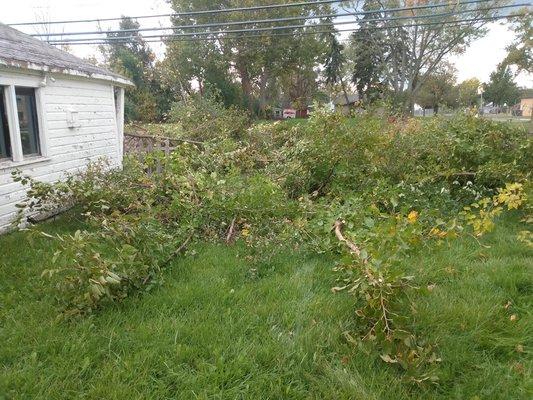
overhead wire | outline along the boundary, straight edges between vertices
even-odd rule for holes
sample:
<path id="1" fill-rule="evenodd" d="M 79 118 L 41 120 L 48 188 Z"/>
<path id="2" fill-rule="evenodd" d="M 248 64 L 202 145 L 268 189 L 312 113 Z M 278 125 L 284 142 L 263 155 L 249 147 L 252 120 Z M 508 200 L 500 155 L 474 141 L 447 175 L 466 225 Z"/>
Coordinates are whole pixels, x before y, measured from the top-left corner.
<path id="1" fill-rule="evenodd" d="M 145 39 L 157 38 L 192 37 L 217 35 L 238 33 L 259 32 L 265 32 L 278 31 L 288 29 L 299 29 L 313 27 L 320 27 L 352 24 L 361 23 L 360 19 L 351 21 L 333 21 L 325 23 L 313 24 L 307 24 L 283 26 L 276 26 L 260 28 L 254 28 L 227 30 L 209 31 L 196 32 L 178 33 L 159 35 L 147 35 L 139 36 Z M 507 5 L 495 7 L 478 8 L 474 10 L 462 10 L 450 12 L 418 15 L 368 19 L 364 21 L 365 23 L 372 22 L 384 22 L 406 20 L 421 20 L 442 17 L 448 17 L 462 14 L 485 11 L 489 11 L 508 8 L 528 6 L 529 4 L 523 3 L 516 5 Z M 65 43 L 86 42 L 104 40 L 101 38 L 78 38 L 70 39 L 49 39 L 48 42 L 53 43 Z M 126 39 L 139 37 L 138 35 L 132 35 L 128 36 L 115 36 L 105 38 L 105 42 L 123 41 Z M 504 18 L 507 16 L 500 16 Z"/>
<path id="2" fill-rule="evenodd" d="M 309 15 L 288 17 L 254 20 L 219 22 L 191 25 L 178 25 L 170 27 L 156 27 L 128 29 L 109 30 L 74 32 L 60 33 L 39 33 L 33 34 L 30 36 L 40 37 L 44 36 L 48 37 L 59 36 L 94 35 L 110 34 L 130 32 L 158 31 L 167 30 L 195 29 L 222 26 L 233 26 L 255 24 L 273 23 L 294 21 L 344 17 L 353 16 L 360 16 L 371 15 L 381 13 L 390 13 L 406 11 L 412 11 L 451 7 L 492 2 L 495 0 L 469 0 L 455 3 L 447 3 L 431 4 L 403 7 L 389 8 L 373 10 L 359 11 L 313 15 Z M 516 7 L 515 4 L 510 7 Z M 476 8 L 470 11 L 476 11 Z"/>
<path id="3" fill-rule="evenodd" d="M 390 30 L 400 28 L 404 28 L 430 26 L 444 25 L 449 26 L 459 26 L 463 24 L 472 22 L 491 21 L 521 17 L 524 15 L 510 15 L 506 16 L 481 17 L 451 21 L 443 21 L 427 23 L 406 24 L 378 27 L 362 27 L 343 29 L 312 31 L 302 31 L 297 33 L 297 35 L 335 34 L 336 33 L 382 30 Z M 195 38 L 185 38 L 161 37 L 155 40 L 153 39 L 144 40 L 145 43 L 180 42 L 213 41 L 230 40 L 246 40 L 259 38 L 272 37 L 295 36 L 294 32 L 289 33 L 275 33 L 267 35 L 250 35 L 238 37 L 234 36 L 205 37 Z M 56 45 L 105 45 L 111 43 L 102 39 L 100 42 L 52 42 L 49 44 Z M 137 36 L 122 37 L 122 42 L 118 42 L 119 44 L 124 43 L 128 43 L 133 38 L 144 38 Z M 308 26 L 312 28 L 313 24 Z"/>
<path id="4" fill-rule="evenodd" d="M 237 12 L 247 12 L 263 10 L 267 10 L 288 8 L 317 5 L 323 5 L 328 4 L 341 3 L 348 0 L 317 0 L 313 1 L 309 1 L 290 3 L 273 4 L 269 5 L 242 7 L 222 9 L 217 9 L 194 11 L 186 11 L 167 14 L 143 15 L 131 17 L 133 19 L 142 19 L 155 18 L 172 17 L 177 18 L 187 16 L 213 15 Z M 74 20 L 50 21 L 45 23 L 49 25 L 54 24 L 62 24 L 85 23 L 94 22 L 117 21 L 123 20 L 121 18 L 98 18 L 94 19 Z M 10 26 L 23 26 L 42 25 L 42 22 L 22 22 L 7 24 Z"/>

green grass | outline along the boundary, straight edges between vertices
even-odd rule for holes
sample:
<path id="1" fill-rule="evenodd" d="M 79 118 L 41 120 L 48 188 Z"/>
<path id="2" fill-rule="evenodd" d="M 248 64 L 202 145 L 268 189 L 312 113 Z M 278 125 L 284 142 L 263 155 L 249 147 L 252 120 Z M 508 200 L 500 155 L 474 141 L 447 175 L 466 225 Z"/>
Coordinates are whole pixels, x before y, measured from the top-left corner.
<path id="1" fill-rule="evenodd" d="M 251 264 L 244 248 L 209 245 L 200 245 L 194 249 L 196 254 L 176 261 L 165 275 L 165 284 L 149 293 L 74 322 L 58 321 L 53 288 L 39 277 L 54 250 L 54 243 L 39 238 L 30 246 L 25 232 L 0 237 L 0 292 L 0 399 L 380 399 L 527 399 L 531 389 L 532 281 L 532 253 L 515 240 L 519 224 L 511 219 L 501 223 L 495 232 L 483 239 L 484 249 L 473 239 L 464 239 L 418 255 L 406 264 L 422 284 L 436 284 L 430 295 L 415 297 L 418 333 L 439 344 L 441 382 L 439 387 L 416 388 L 402 381 L 398 371 L 382 362 L 375 354 L 367 354 L 347 343 L 341 333 L 354 325 L 352 298 L 345 294 L 333 295 L 329 288 L 334 285 L 333 259 L 285 251 L 267 261 Z M 66 233 L 76 228 L 66 220 L 47 225 L 47 231 Z M 519 317 L 514 323 L 509 319 L 513 313 Z M 508 310 L 503 307 L 509 300 L 513 304 Z M 519 344 L 525 348 L 524 353 L 516 351 Z"/>

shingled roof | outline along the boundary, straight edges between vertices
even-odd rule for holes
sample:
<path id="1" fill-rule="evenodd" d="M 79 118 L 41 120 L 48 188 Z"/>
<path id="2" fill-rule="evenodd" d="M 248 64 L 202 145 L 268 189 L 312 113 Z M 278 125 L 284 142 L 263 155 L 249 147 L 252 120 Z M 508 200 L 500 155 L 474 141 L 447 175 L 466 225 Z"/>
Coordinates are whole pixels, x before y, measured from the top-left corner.
<path id="1" fill-rule="evenodd" d="M 0 67 L 5 66 L 33 70 L 65 74 L 112 81 L 124 85 L 129 85 L 133 84 L 127 78 L 103 68 L 95 66 L 88 62 L 71 54 L 21 32 L 4 24 L 0 23 Z"/>

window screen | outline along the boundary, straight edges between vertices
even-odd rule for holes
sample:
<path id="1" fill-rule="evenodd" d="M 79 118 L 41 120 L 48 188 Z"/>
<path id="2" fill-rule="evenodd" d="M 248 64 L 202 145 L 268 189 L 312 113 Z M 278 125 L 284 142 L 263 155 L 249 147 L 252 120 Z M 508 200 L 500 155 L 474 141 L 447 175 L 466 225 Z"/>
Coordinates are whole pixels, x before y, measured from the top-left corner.
<path id="1" fill-rule="evenodd" d="M 7 158 L 11 158 L 11 153 L 10 136 L 5 105 L 4 100 L 4 89 L 0 86 L 0 159 Z"/>
<path id="2" fill-rule="evenodd" d="M 15 87 L 17 107 L 19 121 L 23 155 L 40 155 L 39 132 L 35 94 L 35 89 L 31 88 Z"/>

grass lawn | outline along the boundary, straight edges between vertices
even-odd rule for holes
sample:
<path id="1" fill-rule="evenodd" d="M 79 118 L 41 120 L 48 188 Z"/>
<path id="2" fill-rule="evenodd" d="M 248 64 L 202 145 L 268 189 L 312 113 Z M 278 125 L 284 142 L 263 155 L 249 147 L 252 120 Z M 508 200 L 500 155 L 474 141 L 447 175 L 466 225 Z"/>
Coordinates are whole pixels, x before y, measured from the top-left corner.
<path id="1" fill-rule="evenodd" d="M 489 248 L 483 248 L 473 239 L 464 239 L 412 258 L 407 266 L 423 284 L 437 285 L 430 295 L 415 298 L 417 322 L 421 335 L 439 343 L 441 381 L 438 387 L 418 388 L 401 381 L 398 371 L 382 362 L 376 354 L 368 354 L 347 343 L 341 333 L 354 325 L 353 300 L 346 294 L 333 295 L 330 290 L 336 276 L 332 271 L 333 259 L 289 251 L 273 257 L 270 261 L 251 264 L 244 248 L 200 244 L 194 249 L 196 254 L 176 261 L 165 275 L 165 284 L 151 292 L 75 322 L 58 321 L 53 288 L 39 277 L 54 250 L 52 241 L 42 238 L 30 246 L 24 233 L 11 234 L 0 238 L 0 399 L 376 399 L 528 399 L 532 388 L 531 374 L 533 253 L 515 239 L 519 226 L 514 218 L 500 222 L 496 231 L 482 240 Z M 48 231 L 67 232 L 76 228 L 64 219 L 48 225 Z"/>

